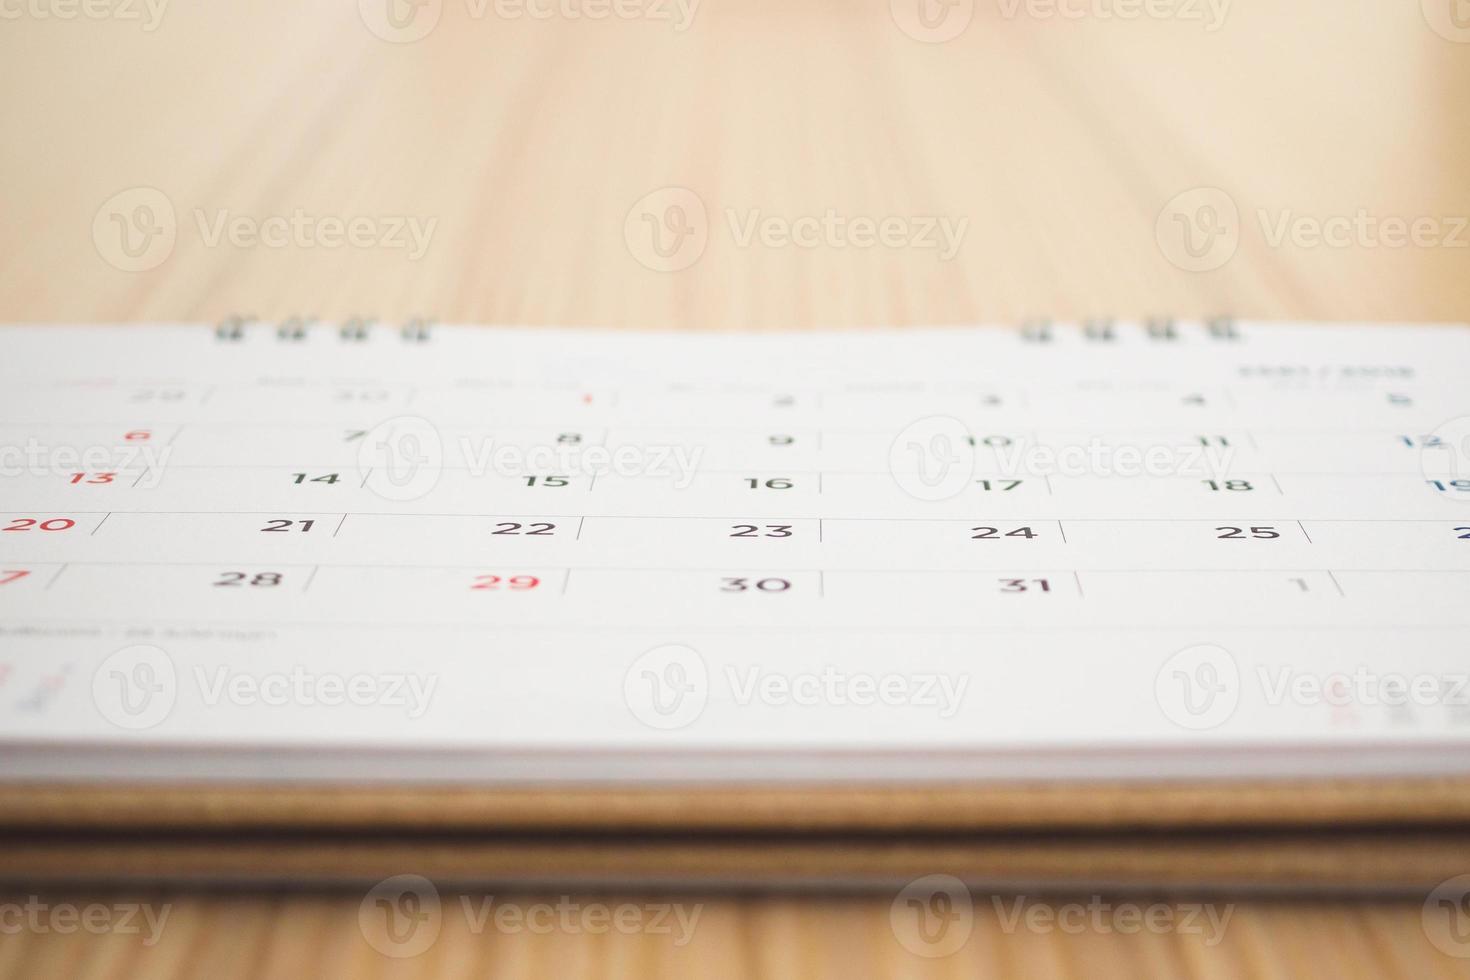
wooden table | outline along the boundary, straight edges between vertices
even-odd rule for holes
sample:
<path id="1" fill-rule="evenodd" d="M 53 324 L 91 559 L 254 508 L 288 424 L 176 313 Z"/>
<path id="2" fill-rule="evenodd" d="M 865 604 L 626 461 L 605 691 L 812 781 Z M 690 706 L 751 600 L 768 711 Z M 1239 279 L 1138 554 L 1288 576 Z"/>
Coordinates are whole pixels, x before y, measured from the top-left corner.
<path id="1" fill-rule="evenodd" d="M 3 7 L 0 118 L 0 320 L 213 320 L 231 312 L 698 329 L 754 329 L 1151 315 L 1424 320 L 1470 320 L 1470 30 L 1457 27 L 1448 1 L 1262 4 L 1009 0 L 941 6 L 832 0 L 625 0 L 616 7 L 512 0 L 438 0 L 320 4 L 70 5 L 62 0 Z M 358 921 L 364 889 L 336 893 L 172 888 L 155 892 L 9 887 L 0 914 L 140 901 L 171 912 L 157 944 L 127 932 L 0 931 L 0 977 L 334 975 L 783 976 L 956 975 L 1449 976 L 1470 974 L 1470 963 L 1431 944 L 1419 897 L 1349 900 L 1212 896 L 974 895 L 974 928 L 954 955 L 933 959 L 906 950 L 886 895 L 546 894 L 497 896 L 523 912 L 543 902 L 703 904 L 692 942 L 676 947 L 669 935 L 480 929 L 445 890 L 439 940 L 415 959 L 380 955 Z M 1218 945 L 1195 933 L 1009 926 L 1016 897 L 1060 915 L 1105 903 L 1234 906 Z"/>

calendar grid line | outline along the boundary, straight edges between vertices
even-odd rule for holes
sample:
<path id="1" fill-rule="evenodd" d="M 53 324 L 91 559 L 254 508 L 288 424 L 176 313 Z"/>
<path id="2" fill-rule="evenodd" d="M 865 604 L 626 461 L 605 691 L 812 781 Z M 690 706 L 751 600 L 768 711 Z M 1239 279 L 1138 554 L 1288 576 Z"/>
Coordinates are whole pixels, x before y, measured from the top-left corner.
<path id="1" fill-rule="evenodd" d="M 934 635 L 967 635 L 977 633 L 1091 633 L 1100 631 L 1159 632 L 1178 633 L 1189 628 L 1169 624 L 1131 623 L 1107 624 L 1026 626 L 970 624 L 951 626 L 896 625 L 861 625 L 788 623 L 773 627 L 752 623 L 722 626 L 678 626 L 683 633 L 698 631 L 713 634 L 752 633 L 767 634 L 835 632 L 857 634 L 884 633 Z M 316 629 L 429 630 L 484 633 L 488 628 L 498 632 L 559 632 L 598 635 L 607 632 L 643 634 L 670 629 L 658 623 L 585 625 L 448 622 L 437 620 L 362 623 L 349 620 L 291 620 L 290 627 Z M 1382 632 L 1394 635 L 1405 631 L 1441 633 L 1470 627 L 1469 621 L 1440 624 L 1368 625 L 1336 626 L 1313 623 L 1258 626 L 1235 625 L 1212 627 L 1218 631 L 1253 633 L 1291 632 L 1356 634 L 1362 632 Z M 198 620 L 168 619 L 168 625 L 182 628 L 259 629 L 261 624 L 247 620 Z M 128 626 L 136 622 L 130 619 L 70 618 L 29 620 L 36 624 Z"/>
<path id="2" fill-rule="evenodd" d="M 362 517 L 494 519 L 499 518 L 521 519 L 648 520 L 740 521 L 740 511 L 717 515 L 655 514 L 566 514 L 542 511 L 526 512 L 497 512 L 349 511 L 345 517 Z M 68 508 L 50 508 L 47 513 L 78 515 L 114 514 L 128 516 L 259 516 L 284 513 L 320 517 L 343 515 L 340 510 L 322 511 L 285 507 L 248 510 L 88 510 Z M 991 519 L 983 513 L 941 517 L 899 516 L 831 516 L 817 517 L 765 516 L 761 520 L 772 520 L 881 523 L 955 523 Z M 1425 524 L 1438 524 L 1470 520 L 1470 510 L 1465 516 L 1436 518 L 1352 517 L 1323 517 L 1289 518 L 1277 515 L 1254 516 L 1248 519 L 1273 522 Z M 1074 523 L 1196 523 L 1237 519 L 1226 512 L 1224 516 L 1154 517 L 1067 517 L 1066 521 Z M 1022 516 L 1005 520 L 1025 520 L 1034 519 Z M 21 511 L 5 510 L 0 513 L 13 514 Z M 1057 518 L 1034 518 L 1056 522 Z"/>
<path id="3" fill-rule="evenodd" d="M 753 565 L 736 563 L 706 566 L 549 564 L 517 557 L 512 563 L 551 570 L 697 572 L 718 573 L 732 571 L 778 570 L 785 573 L 888 574 L 919 575 L 1050 571 L 1071 574 L 1241 573 L 1266 574 L 1318 571 L 1334 576 L 1334 570 L 1305 567 L 1217 566 L 1158 565 L 1145 568 L 1129 567 L 1058 568 L 1051 565 L 1021 562 L 998 565 L 970 565 L 955 567 L 868 567 L 796 566 L 775 562 Z M 506 563 L 502 555 L 486 555 L 486 561 L 471 564 L 452 562 L 412 564 L 396 560 L 390 563 L 356 562 L 315 563 L 298 561 L 253 560 L 238 563 L 252 567 L 266 564 L 287 568 L 342 568 L 365 569 L 399 568 L 417 570 L 468 570 Z M 66 566 L 89 567 L 217 567 L 233 559 L 217 561 L 191 560 L 158 561 L 140 560 L 114 561 L 90 559 L 62 563 Z M 1419 574 L 1470 575 L 1470 568 L 1398 567 L 1358 567 L 1336 569 L 1344 573 Z M 28 564 L 47 565 L 56 563 L 42 561 Z"/>

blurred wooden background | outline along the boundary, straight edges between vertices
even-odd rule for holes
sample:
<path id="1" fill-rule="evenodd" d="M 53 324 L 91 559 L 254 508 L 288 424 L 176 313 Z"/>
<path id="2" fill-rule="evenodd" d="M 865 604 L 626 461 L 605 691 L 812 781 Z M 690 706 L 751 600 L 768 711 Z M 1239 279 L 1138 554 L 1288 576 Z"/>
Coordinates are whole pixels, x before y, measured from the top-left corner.
<path id="1" fill-rule="evenodd" d="M 431 315 L 447 320 L 743 329 L 1151 314 L 1446 320 L 1470 318 L 1470 229 L 1449 227 L 1470 212 L 1470 47 L 1435 32 L 1430 9 L 1442 2 L 1447 34 L 1454 0 L 1313 0 L 1288 4 L 1149 0 L 1172 17 L 1105 18 L 1097 12 L 1139 0 L 778 0 L 616 0 L 639 17 L 500 16 L 594 0 L 352 0 L 166 5 L 151 32 L 144 0 L 128 2 L 141 21 L 10 18 L 0 33 L 0 176 L 0 316 L 8 320 L 212 319 L 226 312 Z M 785 220 L 832 211 L 845 219 L 932 216 L 968 221 L 958 253 L 946 261 L 929 248 L 763 246 L 737 235 L 753 214 Z M 209 244 L 219 216 L 259 221 L 300 211 L 309 218 L 410 217 L 436 222 L 427 250 L 414 261 L 403 248 Z M 646 268 L 630 253 L 624 220 L 643 197 L 663 187 L 689 188 L 706 207 L 708 244 L 698 262 L 676 274 Z M 125 273 L 107 262 L 93 238 L 94 218 L 114 194 L 138 186 L 163 192 L 175 211 L 176 245 L 157 268 Z M 1156 235 L 1159 215 L 1175 196 L 1198 187 L 1224 190 L 1239 211 L 1238 251 L 1220 267 L 1195 273 L 1171 264 Z M 1358 216 L 1437 221 L 1436 245 L 1271 243 L 1281 223 Z M 960 34 L 943 44 L 920 41 L 919 4 Z M 391 9 L 421 40 L 392 44 Z M 1060 5 L 1085 17 L 1037 16 Z"/>
<path id="2" fill-rule="evenodd" d="M 450 321 L 733 329 L 1016 320 L 1020 317 L 1159 314 L 1339 319 L 1470 320 L 1470 32 L 1451 0 L 1304 0 L 1293 4 L 1104 0 L 616 0 L 335 0 L 329 4 L 28 1 L 4 6 L 0 34 L 0 321 L 212 320 L 226 313 L 431 316 Z M 668 936 L 473 931 L 462 916 L 446 915 L 438 942 L 411 960 L 376 953 L 357 920 L 362 895 L 172 889 L 142 896 L 23 886 L 0 900 L 0 976 L 561 976 L 1465 976 L 1470 964 L 1430 943 L 1420 896 L 1389 900 L 1240 900 L 1218 946 L 1196 935 L 1012 930 L 980 899 L 972 935 L 953 956 L 932 959 L 907 952 L 889 921 L 892 897 L 672 896 L 705 912 L 690 944 L 674 948 Z M 5 909 L 142 900 L 172 910 L 161 939 L 6 928 Z M 781 226 L 830 213 L 843 224 L 808 246 L 742 234 L 753 219 Z M 851 223 L 899 219 L 894 244 L 860 244 Z M 926 218 L 964 229 L 951 256 L 923 242 Z M 300 226 L 272 245 L 251 238 L 274 219 Z M 330 244 L 333 222 L 361 229 L 356 244 Z"/>

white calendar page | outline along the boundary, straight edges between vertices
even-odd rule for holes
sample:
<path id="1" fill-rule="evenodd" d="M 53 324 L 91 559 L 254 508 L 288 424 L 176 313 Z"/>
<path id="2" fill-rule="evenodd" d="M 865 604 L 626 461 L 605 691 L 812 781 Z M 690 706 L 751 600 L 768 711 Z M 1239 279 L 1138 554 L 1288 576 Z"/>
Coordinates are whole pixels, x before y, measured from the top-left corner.
<path id="1" fill-rule="evenodd" d="M 1455 327 L 1182 323 L 705 336 L 600 331 L 288 324 L 4 327 L 0 342 L 0 778 L 683 781 L 1181 778 L 1465 773 L 1470 764 L 1470 329 Z"/>

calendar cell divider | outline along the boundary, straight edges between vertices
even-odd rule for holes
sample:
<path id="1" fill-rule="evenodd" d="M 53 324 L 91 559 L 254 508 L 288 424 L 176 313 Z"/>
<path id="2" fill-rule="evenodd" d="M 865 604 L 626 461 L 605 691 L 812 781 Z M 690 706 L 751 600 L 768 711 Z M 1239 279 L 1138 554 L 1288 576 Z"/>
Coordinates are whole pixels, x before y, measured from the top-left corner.
<path id="1" fill-rule="evenodd" d="M 691 520 L 716 521 L 737 520 L 729 514 L 699 515 L 675 514 L 565 514 L 542 511 L 515 513 L 500 511 L 453 512 L 397 511 L 367 511 L 355 510 L 347 513 L 349 517 L 541 518 L 607 520 Z M 316 511 L 293 508 L 260 508 L 248 510 L 137 510 L 119 509 L 108 511 L 67 508 L 47 508 L 48 512 L 81 515 L 109 514 L 139 516 L 246 516 L 287 512 L 315 516 L 342 515 L 342 511 Z M 837 522 L 907 523 L 914 522 L 962 523 L 986 518 L 959 515 L 947 517 L 902 516 L 898 517 L 846 516 L 817 518 L 768 517 L 763 520 L 819 520 Z M 1129 516 L 1125 517 L 1067 517 L 1066 521 L 1074 523 L 1198 523 L 1236 518 L 1227 516 L 1153 517 Z M 1398 518 L 1306 517 L 1316 523 L 1347 523 L 1436 524 L 1470 518 L 1446 516 L 1442 518 Z M 1300 519 L 1275 516 L 1259 516 L 1248 519 L 1289 523 Z M 2 513 L 18 513 L 13 508 Z"/>
<path id="2" fill-rule="evenodd" d="M 112 515 L 113 511 L 108 511 L 98 523 L 89 533 L 89 536 L 95 536 L 96 534 Z"/>
<path id="3" fill-rule="evenodd" d="M 966 635 L 974 633 L 1096 633 L 1102 630 L 1113 631 L 1177 633 L 1181 627 L 1176 624 L 1133 623 L 1111 624 L 1101 627 L 1095 624 L 998 625 L 970 624 L 955 626 L 898 625 L 885 626 L 790 622 L 771 626 L 742 622 L 737 628 L 740 633 L 764 633 L 778 635 L 793 632 L 836 632 L 863 635 L 876 633 L 950 635 Z M 1431 631 L 1438 632 L 1465 627 L 1469 624 L 1363 625 L 1333 626 L 1314 623 L 1255 625 L 1233 625 L 1217 627 L 1231 632 L 1270 633 L 1279 631 L 1354 634 L 1369 632 Z M 288 625 L 292 628 L 330 629 L 413 630 L 435 629 L 444 631 L 484 632 L 486 623 L 433 620 L 365 623 L 351 620 L 291 620 Z M 598 634 L 612 632 L 636 634 L 665 629 L 657 623 L 627 625 L 611 623 L 590 626 L 571 624 L 539 624 L 500 622 L 493 624 L 496 631 Z M 165 624 L 176 629 L 201 627 L 258 629 L 261 624 L 247 619 L 167 619 Z M 44 624 L 54 623 L 132 626 L 137 620 L 75 617 L 57 618 L 29 617 L 27 623 Z M 681 627 L 682 632 L 732 633 L 737 627 L 725 625 Z"/>
<path id="4" fill-rule="evenodd" d="M 50 578 L 44 586 L 42 591 L 49 591 L 61 577 L 68 567 L 70 563 L 62 563 L 56 571 Z"/>
<path id="5" fill-rule="evenodd" d="M 1269 574 L 1295 572 L 1320 571 L 1336 579 L 1334 570 L 1284 566 L 1279 568 L 1262 566 L 1194 567 L 1167 565 L 1146 568 L 1100 567 L 1081 569 L 1058 569 L 1054 565 L 1025 561 L 994 565 L 972 565 L 960 567 L 866 567 L 794 566 L 775 561 L 754 565 L 738 563 L 705 566 L 633 565 L 567 565 L 517 561 L 516 564 L 532 565 L 558 571 L 628 571 L 711 572 L 777 570 L 784 572 L 811 574 L 827 572 L 846 574 L 985 574 L 999 572 L 1059 571 L 1072 574 L 1239 573 Z M 417 570 L 469 570 L 505 563 L 502 556 L 488 553 L 482 563 L 442 562 L 411 564 L 398 560 L 391 562 L 337 562 L 315 563 L 269 559 L 273 565 L 289 568 L 336 568 L 369 569 L 398 568 Z M 98 567 L 213 567 L 233 558 L 217 561 L 195 560 L 152 561 L 146 560 L 74 560 L 62 563 L 63 567 L 79 566 Z M 1470 574 L 1470 568 L 1461 569 L 1388 567 L 1339 569 L 1350 574 L 1372 573 L 1391 574 Z M 241 564 L 254 566 L 265 562 L 252 560 Z M 33 564 L 56 564 L 44 561 Z"/>
<path id="6" fill-rule="evenodd" d="M 1340 596 L 1346 597 L 1346 593 L 1341 584 L 1332 570 L 1328 569 L 1326 573 L 1329 577 L 1338 591 Z"/>
<path id="7" fill-rule="evenodd" d="M 336 538 L 344 525 L 349 515 L 344 513 L 338 523 L 331 537 Z"/>
<path id="8" fill-rule="evenodd" d="M 1296 522 L 1309 544 L 1313 544 L 1310 534 L 1308 533 L 1302 520 L 1298 519 Z"/>

